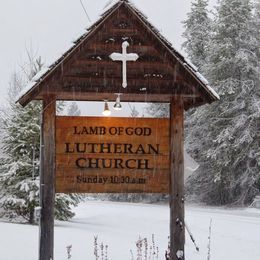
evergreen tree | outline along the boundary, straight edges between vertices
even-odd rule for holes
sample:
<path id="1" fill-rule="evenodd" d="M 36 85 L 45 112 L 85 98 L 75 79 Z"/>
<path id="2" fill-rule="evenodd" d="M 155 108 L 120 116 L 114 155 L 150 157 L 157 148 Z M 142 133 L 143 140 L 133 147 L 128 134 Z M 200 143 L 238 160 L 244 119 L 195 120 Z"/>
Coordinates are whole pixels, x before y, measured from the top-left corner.
<path id="1" fill-rule="evenodd" d="M 209 203 L 220 204 L 235 203 L 241 205 L 249 203 L 260 190 L 257 184 L 260 172 L 259 155 L 259 129 L 257 123 L 259 119 L 259 85 L 257 78 L 259 61 L 256 54 L 257 47 L 252 25 L 252 7 L 249 0 L 222 0 L 217 10 L 218 14 L 214 26 L 214 36 L 210 45 L 209 60 L 206 73 L 214 87 L 221 96 L 221 101 L 198 110 L 192 115 L 191 122 L 187 131 L 187 149 L 201 165 L 196 174 L 189 182 L 189 191 L 196 194 L 200 194 L 202 200 Z"/>
<path id="2" fill-rule="evenodd" d="M 212 37 L 211 32 L 211 26 L 212 22 L 208 15 L 208 11 L 207 8 L 208 4 L 208 0 L 195 0 L 195 2 L 192 2 L 191 11 L 187 14 L 188 18 L 184 22 L 185 31 L 183 35 L 185 39 L 185 41 L 182 46 L 185 50 L 189 58 L 193 64 L 197 66 L 199 70 L 203 72 L 207 60 L 210 43 L 211 37 Z"/>
<path id="3" fill-rule="evenodd" d="M 256 49 L 252 24 L 253 20 L 252 13 L 252 5 L 249 0 L 222 0 L 220 5 L 218 8 L 218 14 L 214 30 L 215 32 L 213 40 L 211 44 L 210 61 L 210 70 L 208 70 L 208 74 L 209 78 L 214 85 L 219 86 L 218 90 L 222 93 L 229 93 L 235 91 L 231 88 L 228 88 L 220 83 L 227 80 L 240 80 L 240 81 L 252 79 L 256 72 Z"/>
<path id="4" fill-rule="evenodd" d="M 39 180 L 40 122 L 40 118 L 42 107 L 40 102 L 36 101 L 30 102 L 25 108 L 21 108 L 18 104 L 15 104 L 15 97 L 27 83 L 41 68 L 42 64 L 40 58 L 31 64 L 32 60 L 30 58 L 30 65 L 25 77 L 21 77 L 16 74 L 12 77 L 9 94 L 9 108 L 5 109 L 1 114 L 2 132 L 2 146 L 3 154 L 1 155 L 0 172 L 0 184 L 1 190 L 0 207 L 4 209 L 4 214 L 10 217 L 20 216 L 26 219 L 30 224 L 34 222 L 34 208 L 39 205 Z M 79 201 L 80 197 L 73 195 L 69 195 L 57 194 L 55 204 L 55 214 L 57 219 L 65 220 L 73 216 L 70 206 L 76 206 Z"/>
<path id="5" fill-rule="evenodd" d="M 255 45 L 259 47 L 257 48 L 256 49 L 256 53 L 258 61 L 258 68 L 259 68 L 260 52 L 259 41 L 260 43 L 260 0 L 256 0 L 254 7 L 254 12 L 253 23 L 252 25 L 254 37 L 253 38 L 255 41 Z M 257 70 L 258 73 L 257 78 L 259 83 L 260 73 L 259 69 Z"/>
<path id="6" fill-rule="evenodd" d="M 9 107 L 4 110 L 1 115 L 2 129 L 2 152 L 0 170 L 0 184 L 2 192 L 0 202 L 0 206 L 5 210 L 5 214 L 11 217 L 17 216 L 22 216 L 32 224 L 34 221 L 34 208 L 39 205 L 39 141 L 40 123 L 39 118 L 41 107 L 38 102 L 32 102 L 24 109 L 15 104 L 15 98 L 22 88 L 24 84 L 23 79 L 16 74 L 13 74 L 9 90 L 8 97 Z"/>
<path id="7" fill-rule="evenodd" d="M 130 117 L 133 117 L 134 118 L 139 116 L 139 112 L 137 110 L 135 106 L 130 106 L 130 105 L 129 103 L 130 113 Z"/>
<path id="8" fill-rule="evenodd" d="M 70 116 L 80 116 L 81 114 L 81 112 L 76 102 L 70 102 L 70 103 L 67 110 L 67 114 Z"/>
<path id="9" fill-rule="evenodd" d="M 150 115 L 154 117 L 163 118 L 169 117 L 169 104 L 161 103 L 150 103 L 146 108 L 146 112 Z"/>
<path id="10" fill-rule="evenodd" d="M 55 218 L 61 220 L 67 220 L 73 217 L 75 215 L 74 214 L 71 209 L 71 206 L 77 206 L 78 204 L 84 197 L 83 195 L 75 194 L 63 194 L 59 193 L 55 195 L 55 210 L 54 215 L 55 213 Z M 80 116 L 81 112 L 76 102 L 72 101 L 74 102 L 70 102 L 68 107 L 67 108 L 67 115 L 70 116 Z M 62 108 L 63 110 L 64 106 L 64 102 L 59 102 L 59 106 L 63 107 Z"/>
<path id="11" fill-rule="evenodd" d="M 182 46 L 191 62 L 197 67 L 199 71 L 204 72 L 206 69 L 208 61 L 208 55 L 211 37 L 212 37 L 212 22 L 209 17 L 207 8 L 208 4 L 208 0 L 195 0 L 191 5 L 191 11 L 187 15 L 187 19 L 183 22 L 185 30 L 183 34 L 185 40 Z M 150 104 L 147 108 L 147 112 L 155 117 L 169 117 L 169 104 Z M 194 111 L 194 109 L 188 113 L 187 117 L 189 121 L 190 116 Z"/>

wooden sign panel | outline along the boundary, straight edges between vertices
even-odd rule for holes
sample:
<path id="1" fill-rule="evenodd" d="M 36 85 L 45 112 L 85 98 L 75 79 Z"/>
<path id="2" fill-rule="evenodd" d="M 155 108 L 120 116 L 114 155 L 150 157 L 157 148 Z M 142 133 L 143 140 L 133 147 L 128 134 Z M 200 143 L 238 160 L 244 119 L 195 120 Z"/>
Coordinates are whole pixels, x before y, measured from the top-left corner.
<path id="1" fill-rule="evenodd" d="M 61 193 L 140 193 L 168 193 L 169 189 L 169 119 L 135 118 L 74 117 L 56 117 L 56 192 Z"/>

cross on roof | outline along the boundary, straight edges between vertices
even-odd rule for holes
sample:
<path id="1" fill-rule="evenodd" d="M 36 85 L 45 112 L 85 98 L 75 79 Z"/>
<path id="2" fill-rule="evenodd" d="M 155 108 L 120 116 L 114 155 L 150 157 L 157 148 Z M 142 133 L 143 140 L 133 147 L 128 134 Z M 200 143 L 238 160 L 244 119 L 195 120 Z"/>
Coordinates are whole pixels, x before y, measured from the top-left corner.
<path id="1" fill-rule="evenodd" d="M 127 53 L 127 48 L 129 45 L 130 44 L 126 41 L 125 40 L 122 44 L 122 53 L 112 53 L 110 56 L 110 58 L 114 61 L 122 61 L 122 71 L 123 81 L 122 85 L 125 89 L 127 86 L 127 73 L 126 62 L 129 61 L 135 61 L 139 58 L 138 54 L 134 53 Z"/>
<path id="2" fill-rule="evenodd" d="M 122 100 L 125 102 L 150 102 L 169 103 L 174 96 L 183 99 L 185 108 L 186 109 L 219 100 L 219 96 L 211 88 L 203 77 L 198 72 L 194 66 L 189 63 L 182 55 L 175 50 L 172 46 L 134 5 L 126 0 L 117 0 L 115 5 L 106 10 L 102 17 L 91 26 L 87 32 L 76 40 L 74 46 L 64 53 L 60 58 L 47 68 L 45 68 L 36 75 L 23 91 L 20 95 L 18 101 L 23 107 L 32 100 L 42 100 L 47 96 L 53 95 L 58 100 L 98 101 L 106 99 L 112 99 L 122 83 L 118 81 L 118 75 L 112 74 L 106 75 L 103 70 L 111 70 L 115 68 L 112 62 L 106 59 L 99 63 L 99 58 L 103 56 L 109 57 L 107 49 L 102 47 L 108 35 L 113 35 L 116 31 L 121 32 L 121 37 L 132 37 L 133 42 L 145 42 L 146 46 L 137 44 L 134 45 L 135 51 L 140 57 L 135 53 L 134 60 L 138 58 L 138 62 L 131 64 L 131 70 L 128 69 L 127 74 L 128 78 L 126 81 L 126 63 L 128 59 L 122 60 L 123 52 L 116 55 L 110 55 L 117 60 L 123 62 L 124 76 L 124 86 L 129 85 L 131 79 L 131 88 L 125 88 L 120 92 L 124 93 Z M 107 47 L 113 46 L 117 49 L 122 49 L 122 41 L 116 41 Z M 132 21 L 126 28 L 120 27 L 121 22 Z M 129 45 L 125 42 L 125 56 L 129 58 L 126 50 Z M 134 29 L 135 33 L 133 36 L 132 30 L 129 30 L 129 26 Z M 81 64 L 89 64 L 86 66 L 81 66 Z M 98 72 L 93 76 L 93 71 Z M 52 90 L 50 95 L 50 86 Z M 79 63 L 74 61 L 79 60 Z M 95 61 L 92 59 L 96 57 Z"/>

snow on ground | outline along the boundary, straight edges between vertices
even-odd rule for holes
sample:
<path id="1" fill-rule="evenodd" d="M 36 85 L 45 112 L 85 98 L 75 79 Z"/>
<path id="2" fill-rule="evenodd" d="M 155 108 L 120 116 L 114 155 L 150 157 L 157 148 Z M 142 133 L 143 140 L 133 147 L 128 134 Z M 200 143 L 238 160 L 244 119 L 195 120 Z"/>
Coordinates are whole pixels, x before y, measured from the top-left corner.
<path id="1" fill-rule="evenodd" d="M 95 259 L 93 252 L 94 236 L 98 235 L 99 242 L 103 242 L 108 245 L 108 255 L 110 260 L 124 260 L 131 259 L 130 249 L 135 250 L 135 241 L 137 241 L 139 236 L 146 237 L 151 241 L 152 234 L 155 234 L 155 239 L 160 251 L 160 260 L 164 259 L 163 255 L 167 246 L 169 225 L 169 209 L 167 205 L 141 204 L 88 201 L 79 206 L 76 210 L 76 216 L 69 222 L 56 222 L 55 227 L 55 260 L 66 260 L 66 246 L 72 245 L 72 260 Z M 212 217 L 211 260 L 228 260 L 232 259 L 237 260 L 260 260 L 260 210 L 241 210 L 243 209 L 229 210 L 212 208 L 192 207 L 187 207 L 186 212 L 186 222 L 191 230 L 201 251 L 197 253 L 187 234 L 186 237 L 186 260 L 207 260 L 207 255 L 208 231 L 210 220 Z M 0 260 L 15 260 L 20 259 L 33 260 L 37 259 L 38 249 L 38 226 L 33 226 L 0 222 Z"/>

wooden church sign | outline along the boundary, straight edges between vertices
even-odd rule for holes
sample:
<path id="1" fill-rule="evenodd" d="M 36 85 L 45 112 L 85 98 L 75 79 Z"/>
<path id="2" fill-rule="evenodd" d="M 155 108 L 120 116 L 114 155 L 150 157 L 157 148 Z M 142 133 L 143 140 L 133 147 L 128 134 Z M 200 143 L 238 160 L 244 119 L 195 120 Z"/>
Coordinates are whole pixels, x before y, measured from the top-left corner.
<path id="1" fill-rule="evenodd" d="M 56 122 L 56 192 L 73 193 L 123 193 L 127 192 L 134 193 L 138 192 L 155 193 L 169 193 L 169 178 L 170 174 L 169 155 L 169 120 L 159 118 L 155 119 L 147 118 L 113 118 L 91 117 L 57 117 Z"/>
<path id="2" fill-rule="evenodd" d="M 95 24 L 88 29 L 63 56 L 47 69 L 39 73 L 22 93 L 18 101 L 23 106 L 34 100 L 43 100 L 42 119 L 42 148 L 40 187 L 41 187 L 40 252 L 39 260 L 53 260 L 54 222 L 54 206 L 56 171 L 57 169 L 57 180 L 56 191 L 73 192 L 169 192 L 170 216 L 170 260 L 185 259 L 184 248 L 185 235 L 184 208 L 184 160 L 183 156 L 184 130 L 183 123 L 185 110 L 218 100 L 218 96 L 194 66 L 185 60 L 134 5 L 126 0 L 116 2 Z M 169 103 L 170 119 L 143 119 L 69 118 L 56 117 L 56 100 L 95 101 L 114 100 L 116 93 L 120 93 L 122 102 L 146 102 Z M 116 182 L 122 182 L 119 186 Z M 97 184 L 98 180 L 103 183 Z"/>

